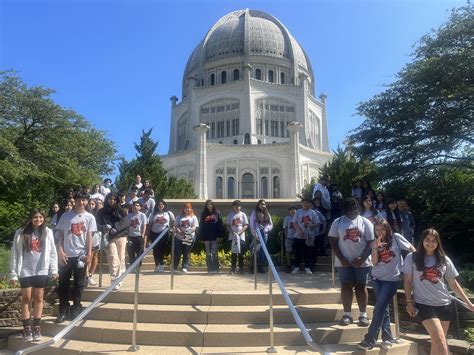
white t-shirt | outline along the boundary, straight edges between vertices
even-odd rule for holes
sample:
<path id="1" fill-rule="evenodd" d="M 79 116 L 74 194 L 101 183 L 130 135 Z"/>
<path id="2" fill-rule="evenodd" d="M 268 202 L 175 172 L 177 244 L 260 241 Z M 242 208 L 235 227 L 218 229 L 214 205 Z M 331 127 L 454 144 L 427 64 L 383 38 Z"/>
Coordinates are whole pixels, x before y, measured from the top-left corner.
<path id="1" fill-rule="evenodd" d="M 100 201 L 104 202 L 105 197 L 102 193 L 98 192 L 97 193 L 90 195 L 90 199 L 98 200 L 102 200 Z"/>
<path id="2" fill-rule="evenodd" d="M 459 275 L 455 267 L 449 257 L 446 256 L 446 265 L 440 266 L 436 265 L 436 257 L 433 255 L 429 256 L 425 256 L 423 271 L 418 271 L 413 261 L 413 253 L 409 253 L 406 258 L 402 270 L 403 274 L 411 274 L 413 278 L 413 284 L 412 282 L 415 302 L 426 305 L 437 306 L 443 306 L 451 304 L 451 297 L 448 290 L 446 278 L 455 278 Z"/>
<path id="3" fill-rule="evenodd" d="M 232 240 L 233 238 L 233 233 L 240 233 L 244 227 L 244 226 L 249 224 L 248 218 L 246 214 L 245 213 L 241 211 L 237 213 L 233 211 L 228 215 L 227 219 L 227 223 L 230 227 L 232 233 L 229 233 L 229 237 L 228 240 Z M 245 241 L 245 233 L 243 233 L 239 235 L 239 237 L 242 241 Z"/>
<path id="4" fill-rule="evenodd" d="M 283 224 L 283 228 L 286 229 L 287 229 L 287 238 L 289 239 L 293 239 L 295 238 L 296 230 L 292 224 L 293 216 L 289 215 L 285 217 Z"/>
<path id="5" fill-rule="evenodd" d="M 368 243 L 371 243 L 374 239 L 373 225 L 369 220 L 361 216 L 359 216 L 352 220 L 345 216 L 336 219 L 333 223 L 328 234 L 330 237 L 338 239 L 338 246 L 343 256 L 350 262 L 359 257 L 366 248 Z M 372 266 L 371 257 L 370 255 L 360 267 L 367 267 Z M 336 255 L 335 262 L 335 266 L 341 268 L 342 264 Z"/>
<path id="6" fill-rule="evenodd" d="M 312 224 L 322 224 L 316 212 L 311 209 L 306 210 L 300 209 L 298 209 L 293 217 L 292 222 L 298 225 L 302 231 L 305 231 L 307 225 Z M 304 235 L 303 233 L 303 237 L 300 237 L 297 232 L 296 234 L 295 232 L 295 238 L 300 239 L 305 239 Z M 315 229 L 320 227 L 315 227 L 311 228 L 311 233 L 315 234 Z"/>
<path id="7" fill-rule="evenodd" d="M 157 211 L 159 212 L 155 213 L 152 219 L 151 223 L 151 231 L 155 233 L 159 233 L 163 231 L 166 227 L 170 227 L 170 225 L 174 220 L 175 222 L 175 217 L 173 213 L 170 211 Z"/>
<path id="8" fill-rule="evenodd" d="M 397 233 L 393 233 L 391 246 L 385 245 L 381 249 L 377 250 L 378 254 L 378 262 L 372 267 L 371 274 L 373 278 L 383 281 L 398 281 L 401 273 L 402 261 L 400 248 L 403 250 L 409 250 L 411 245 L 403 236 Z"/>
<path id="9" fill-rule="evenodd" d="M 198 227 L 199 227 L 199 222 L 196 216 L 194 215 L 190 216 L 186 216 L 178 215 L 177 219 L 176 220 L 176 225 L 179 229 L 178 233 L 177 234 L 177 238 L 182 240 L 184 241 L 188 241 L 194 239 L 195 235 L 195 229 L 192 233 L 188 234 L 181 231 L 185 230 L 189 228 Z"/>
<path id="10" fill-rule="evenodd" d="M 94 216 L 86 211 L 79 213 L 73 210 L 74 211 L 65 212 L 61 217 L 56 228 L 64 232 L 64 251 L 68 257 L 76 257 L 83 255 L 87 252 L 86 247 L 87 233 L 92 231 L 92 233 L 97 231 L 96 221 Z"/>
<path id="11" fill-rule="evenodd" d="M 140 198 L 139 200 L 142 206 L 141 209 L 140 213 L 141 212 L 145 214 L 147 219 L 147 223 L 149 222 L 151 217 L 152 217 L 155 206 L 155 201 L 154 199 L 150 197 L 148 200 L 145 200 L 145 198 Z"/>
<path id="12" fill-rule="evenodd" d="M 147 221 L 147 219 L 144 213 L 140 212 L 136 213 L 138 214 L 129 213 L 128 216 L 130 225 L 128 229 L 128 236 L 137 237 L 135 236 L 141 237 L 146 225 Z"/>

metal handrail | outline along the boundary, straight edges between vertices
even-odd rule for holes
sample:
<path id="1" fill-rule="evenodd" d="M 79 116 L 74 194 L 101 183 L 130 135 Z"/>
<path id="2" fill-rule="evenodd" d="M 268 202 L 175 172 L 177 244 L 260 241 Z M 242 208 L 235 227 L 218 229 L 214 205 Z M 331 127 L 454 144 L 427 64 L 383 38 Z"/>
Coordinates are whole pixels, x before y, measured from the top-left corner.
<path id="1" fill-rule="evenodd" d="M 83 319 L 107 296 L 111 293 L 116 285 L 117 285 L 134 270 L 138 272 L 138 266 L 144 258 L 163 237 L 169 229 L 167 226 L 160 234 L 138 258 L 127 268 L 125 272 L 112 282 L 112 284 L 103 292 L 88 306 L 67 326 L 52 338 L 43 343 L 36 345 L 17 351 L 15 355 L 20 355 L 43 349 L 55 343 L 71 331 L 76 325 L 79 322 Z"/>
<path id="2" fill-rule="evenodd" d="M 263 250 L 269 266 L 269 271 L 273 276 L 279 287 L 283 297 L 290 310 L 290 311 L 304 338 L 306 342 L 313 350 L 326 355 L 330 355 L 330 352 L 326 351 L 323 347 L 315 343 L 304 324 L 288 294 L 284 285 L 274 265 L 263 238 L 259 229 L 256 229 L 256 233 L 257 237 L 260 242 L 260 245 Z M 271 347 L 269 353 L 273 348 L 273 325 L 274 324 L 270 324 L 271 338 Z M 273 306 L 272 300 L 269 302 L 271 307 L 270 312 L 270 322 L 272 323 L 273 317 Z M 269 279 L 270 285 L 269 283 L 270 300 L 272 299 L 271 288 L 271 276 L 270 274 Z M 254 269 L 256 266 L 254 264 Z"/>

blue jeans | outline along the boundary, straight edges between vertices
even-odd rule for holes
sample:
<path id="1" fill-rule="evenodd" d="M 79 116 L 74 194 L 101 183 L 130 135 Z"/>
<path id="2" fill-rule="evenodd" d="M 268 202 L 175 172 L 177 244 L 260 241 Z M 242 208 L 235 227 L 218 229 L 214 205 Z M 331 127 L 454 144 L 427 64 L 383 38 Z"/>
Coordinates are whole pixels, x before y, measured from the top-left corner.
<path id="1" fill-rule="evenodd" d="M 194 244 L 195 240 L 193 238 L 193 241 L 191 245 L 187 245 L 182 243 L 182 240 L 175 238 L 175 245 L 174 266 L 175 271 L 178 267 L 180 261 L 181 253 L 183 257 L 182 264 L 182 268 L 188 269 L 189 267 L 189 255 Z"/>
<path id="2" fill-rule="evenodd" d="M 264 264 L 265 256 L 263 249 L 258 242 L 257 247 L 257 264 L 258 266 L 262 266 Z M 264 240 L 265 245 L 267 245 L 268 238 L 268 234 L 264 234 L 263 229 L 260 229 L 261 236 L 263 237 L 263 242 Z M 254 243 L 257 241 L 257 237 L 254 237 L 251 242 L 250 245 L 250 249 L 253 254 L 254 247 Z M 252 257 L 252 261 L 253 263 L 253 259 Z"/>
<path id="3" fill-rule="evenodd" d="M 383 281 L 374 279 L 372 283 L 375 296 L 376 296 L 376 303 L 373 315 L 373 318 L 367 333 L 364 338 L 366 342 L 372 345 L 375 345 L 379 335 L 380 330 L 382 329 L 382 341 L 389 341 L 394 340 L 390 328 L 390 320 L 389 305 L 393 297 L 396 293 L 398 284 L 398 281 Z"/>

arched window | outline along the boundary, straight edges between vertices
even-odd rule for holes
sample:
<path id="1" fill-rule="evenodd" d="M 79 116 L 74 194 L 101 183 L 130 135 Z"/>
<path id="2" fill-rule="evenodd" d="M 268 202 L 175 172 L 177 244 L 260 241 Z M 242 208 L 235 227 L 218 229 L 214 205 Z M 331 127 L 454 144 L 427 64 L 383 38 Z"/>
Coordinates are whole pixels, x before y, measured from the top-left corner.
<path id="1" fill-rule="evenodd" d="M 273 198 L 280 198 L 280 178 L 278 176 L 274 176 L 273 179 Z"/>
<path id="2" fill-rule="evenodd" d="M 235 139 L 233 142 L 234 145 L 237 145 L 238 143 L 237 139 L 236 141 Z"/>
<path id="3" fill-rule="evenodd" d="M 267 177 L 262 177 L 261 180 L 261 198 L 268 198 L 268 181 Z"/>
<path id="4" fill-rule="evenodd" d="M 215 85 L 215 74 L 211 74 L 210 77 L 210 84 L 211 86 Z"/>
<path id="5" fill-rule="evenodd" d="M 250 199 L 255 197 L 254 188 L 255 187 L 253 174 L 247 173 L 242 176 L 242 180 L 241 185 L 242 186 L 241 193 L 241 197 L 244 198 L 250 198 Z"/>
<path id="6" fill-rule="evenodd" d="M 255 72 L 255 79 L 260 80 L 262 79 L 261 70 L 262 69 L 256 69 Z"/>
<path id="7" fill-rule="evenodd" d="M 223 178 L 219 176 L 219 177 L 216 178 L 216 198 L 221 199 L 223 198 Z"/>
<path id="8" fill-rule="evenodd" d="M 231 199 L 235 199 L 235 180 L 233 177 L 229 177 L 228 179 L 227 186 L 227 198 Z"/>
<path id="9" fill-rule="evenodd" d="M 226 71 L 222 71 L 221 74 L 221 84 L 225 84 L 227 80 L 227 75 Z"/>
<path id="10" fill-rule="evenodd" d="M 244 139 L 244 144 L 250 144 L 250 135 L 247 133 L 246 132 Z"/>
<path id="11" fill-rule="evenodd" d="M 260 144 L 262 143 L 260 139 L 259 139 L 257 143 Z"/>
<path id="12" fill-rule="evenodd" d="M 274 74 L 273 70 L 269 70 L 268 73 L 268 81 L 272 83 L 274 82 Z"/>
<path id="13" fill-rule="evenodd" d="M 240 79 L 240 73 L 238 69 L 235 69 L 233 72 L 233 80 L 235 81 Z"/>
<path id="14" fill-rule="evenodd" d="M 285 84 L 285 74 L 286 73 L 282 72 L 280 74 L 280 84 Z"/>

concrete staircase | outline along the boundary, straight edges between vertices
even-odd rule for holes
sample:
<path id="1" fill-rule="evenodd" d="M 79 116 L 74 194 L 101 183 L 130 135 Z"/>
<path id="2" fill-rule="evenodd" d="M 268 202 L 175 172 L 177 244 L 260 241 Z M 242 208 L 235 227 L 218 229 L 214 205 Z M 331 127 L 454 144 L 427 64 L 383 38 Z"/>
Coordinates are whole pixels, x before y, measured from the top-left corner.
<path id="1" fill-rule="evenodd" d="M 245 354 L 265 353 L 270 341 L 269 330 L 268 292 L 267 275 L 259 275 L 259 290 L 253 291 L 251 275 L 211 275 L 195 273 L 176 276 L 176 283 L 179 287 L 172 292 L 163 286 L 168 276 L 144 272 L 142 277 L 138 317 L 137 342 L 141 347 L 139 353 L 155 354 L 162 353 L 211 354 L 238 353 Z M 362 339 L 367 330 L 355 324 L 345 327 L 336 324 L 342 315 L 339 291 L 328 286 L 329 274 L 317 273 L 313 275 L 282 275 L 288 291 L 301 317 L 316 343 L 321 344 L 330 352 L 340 354 L 360 353 L 355 344 Z M 133 276 L 128 276 L 122 289 L 107 296 L 106 303 L 101 304 L 63 340 L 35 354 L 102 354 L 127 352 L 132 340 L 133 298 Z M 285 303 L 275 283 L 274 285 L 274 336 L 276 349 L 280 353 L 291 353 L 310 352 Z M 44 318 L 42 329 L 45 339 L 52 337 L 69 323 L 56 324 L 53 317 Z M 417 354 L 416 343 L 405 341 L 389 349 L 388 354 Z M 85 307 L 98 296 L 103 290 L 92 288 L 85 291 L 83 301 Z M 10 336 L 7 349 L 13 351 L 26 347 L 19 336 Z M 369 354 L 388 353 L 377 347 Z M 368 315 L 372 317 L 373 308 L 369 306 Z M 354 306 L 353 316 L 355 320 L 358 315 Z"/>

